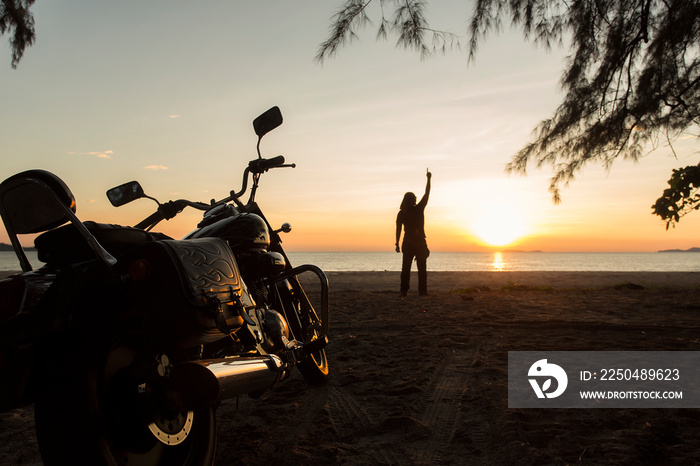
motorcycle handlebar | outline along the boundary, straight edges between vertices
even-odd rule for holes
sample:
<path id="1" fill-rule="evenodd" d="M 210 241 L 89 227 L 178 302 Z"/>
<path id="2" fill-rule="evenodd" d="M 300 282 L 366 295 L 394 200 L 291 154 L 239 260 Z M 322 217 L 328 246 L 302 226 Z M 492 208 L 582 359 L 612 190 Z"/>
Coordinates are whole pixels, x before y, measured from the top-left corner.
<path id="1" fill-rule="evenodd" d="M 255 174 L 259 174 L 264 172 L 272 168 L 279 167 L 284 165 L 285 160 L 284 156 L 280 155 L 269 159 L 260 159 L 254 160 L 249 162 L 248 167 L 251 173 Z"/>
<path id="2" fill-rule="evenodd" d="M 137 224 L 133 227 L 139 229 L 148 230 L 156 224 L 162 220 L 164 220 L 164 217 L 160 211 L 156 211 L 148 217 Z"/>
<path id="3" fill-rule="evenodd" d="M 239 197 L 243 195 L 247 189 L 248 174 L 259 175 L 272 168 L 281 167 L 295 167 L 295 164 L 285 165 L 285 160 L 284 156 L 280 155 L 269 159 L 257 159 L 249 162 L 243 176 L 243 183 L 242 190 L 237 193 L 232 191 L 229 197 L 216 202 L 213 199 L 211 204 L 207 204 L 185 200 L 170 201 L 164 204 L 159 204 L 158 210 L 145 219 L 138 223 L 134 228 L 149 230 L 161 221 L 171 219 L 188 206 L 193 207 L 199 210 L 207 210 L 213 207 L 234 200 L 240 207 Z M 254 176 L 253 194 L 251 194 L 251 202 L 254 196 L 255 188 L 257 188 L 257 180 Z"/>
<path id="4" fill-rule="evenodd" d="M 174 217 L 183 210 L 187 206 L 193 207 L 199 210 L 206 210 L 212 206 L 206 204 L 180 199 L 182 200 L 170 201 L 159 205 L 158 210 L 145 219 L 138 223 L 135 227 L 136 228 L 148 230 L 163 220 L 168 220 Z"/>

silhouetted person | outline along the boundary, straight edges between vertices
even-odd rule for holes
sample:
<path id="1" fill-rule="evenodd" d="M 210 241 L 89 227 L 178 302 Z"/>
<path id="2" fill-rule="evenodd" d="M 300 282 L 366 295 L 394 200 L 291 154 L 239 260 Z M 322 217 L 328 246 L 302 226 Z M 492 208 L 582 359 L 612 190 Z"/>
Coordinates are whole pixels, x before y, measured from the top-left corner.
<path id="1" fill-rule="evenodd" d="M 428 201 L 431 185 L 431 172 L 426 172 L 427 181 L 424 195 L 418 204 L 416 204 L 416 195 L 410 191 L 405 194 L 396 220 L 396 253 L 403 252 L 403 256 L 401 276 L 401 295 L 405 297 L 410 287 L 410 274 L 412 262 L 415 257 L 418 269 L 419 295 L 427 295 L 427 274 L 426 263 L 430 252 L 427 246 L 424 228 L 424 211 Z M 402 224 L 404 228 L 404 238 L 400 249 L 399 244 Z"/>

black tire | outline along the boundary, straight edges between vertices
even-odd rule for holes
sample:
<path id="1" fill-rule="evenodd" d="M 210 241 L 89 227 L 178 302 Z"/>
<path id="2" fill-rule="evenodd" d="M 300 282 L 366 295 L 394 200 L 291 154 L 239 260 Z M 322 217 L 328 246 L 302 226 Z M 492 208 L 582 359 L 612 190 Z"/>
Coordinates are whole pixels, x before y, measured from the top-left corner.
<path id="1" fill-rule="evenodd" d="M 312 354 L 304 360 L 299 362 L 297 366 L 304 379 L 311 385 L 318 386 L 326 385 L 329 374 L 329 368 L 327 359 L 325 349 L 322 349 Z"/>
<path id="2" fill-rule="evenodd" d="M 144 353 L 138 336 L 121 337 L 107 348 L 84 346 L 66 352 L 51 369 L 46 369 L 48 378 L 37 395 L 35 414 L 37 437 L 43 461 L 47 466 L 54 465 L 211 465 L 214 460 L 216 445 L 216 429 L 214 407 L 208 407 L 192 411 L 166 410 L 165 403 L 147 395 L 154 392 L 147 383 L 137 383 L 132 370 L 134 361 L 148 355 Z M 156 434 L 163 438 L 171 434 L 173 446 L 156 439 Z"/>
<path id="3" fill-rule="evenodd" d="M 282 306 L 287 313 L 296 313 L 297 318 L 292 315 L 288 315 L 288 323 L 292 332 L 295 337 L 303 342 L 310 342 L 318 336 L 317 330 L 309 330 L 316 324 L 321 323 L 313 309 L 309 310 L 310 304 L 303 306 L 299 297 L 295 296 L 295 292 L 287 282 L 283 282 L 278 285 L 279 297 L 283 302 Z M 297 363 L 297 367 L 304 378 L 310 385 L 317 386 L 326 385 L 329 374 L 329 366 L 326 354 L 325 349 L 321 349 L 309 355 L 306 359 Z"/>

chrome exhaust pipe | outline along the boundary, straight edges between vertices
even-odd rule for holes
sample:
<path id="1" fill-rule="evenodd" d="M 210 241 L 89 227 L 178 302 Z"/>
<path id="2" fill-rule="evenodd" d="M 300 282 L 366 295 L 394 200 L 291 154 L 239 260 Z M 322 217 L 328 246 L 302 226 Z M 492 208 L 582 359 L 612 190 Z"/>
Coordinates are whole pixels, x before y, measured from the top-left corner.
<path id="1" fill-rule="evenodd" d="M 194 361 L 190 361 L 176 365 L 172 368 L 171 375 L 175 390 L 180 396 L 184 405 L 189 408 L 213 404 L 219 401 L 232 398 L 241 395 L 266 391 L 275 386 L 283 377 L 285 373 L 284 362 L 277 356 L 272 354 L 265 356 L 235 357 Z"/>

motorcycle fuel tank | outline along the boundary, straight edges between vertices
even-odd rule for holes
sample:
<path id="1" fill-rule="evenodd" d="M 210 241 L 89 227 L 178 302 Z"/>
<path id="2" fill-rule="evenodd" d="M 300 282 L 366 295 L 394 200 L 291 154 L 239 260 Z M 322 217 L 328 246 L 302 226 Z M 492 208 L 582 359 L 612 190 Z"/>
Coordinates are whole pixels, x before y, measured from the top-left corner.
<path id="1" fill-rule="evenodd" d="M 214 222 L 188 235 L 188 238 L 218 237 L 226 240 L 234 251 L 256 251 L 269 249 L 270 243 L 270 234 L 265 221 L 258 215 L 251 213 L 241 213 L 233 216 L 227 217 Z"/>

